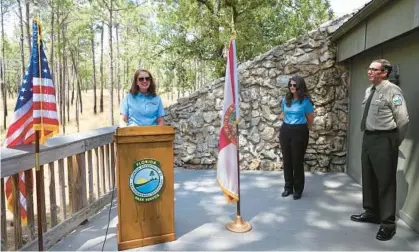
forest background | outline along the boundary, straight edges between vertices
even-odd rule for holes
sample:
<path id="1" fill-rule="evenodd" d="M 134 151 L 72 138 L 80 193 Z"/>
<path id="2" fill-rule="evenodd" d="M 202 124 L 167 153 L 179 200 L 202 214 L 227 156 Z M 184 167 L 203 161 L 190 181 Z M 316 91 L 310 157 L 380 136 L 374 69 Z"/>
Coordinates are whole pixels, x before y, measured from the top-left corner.
<path id="1" fill-rule="evenodd" d="M 57 105 L 60 122 L 60 134 L 63 135 L 96 128 L 118 124 L 118 110 L 120 101 L 130 88 L 135 69 L 143 68 L 151 71 L 158 85 L 158 94 L 162 96 L 164 105 L 169 105 L 179 98 L 187 95 L 216 79 L 224 76 L 227 49 L 233 26 L 237 34 L 237 55 L 239 63 L 247 61 L 292 38 L 304 34 L 334 17 L 329 0 L 1 0 L 0 8 L 1 20 L 0 68 L 1 94 L 1 131 L 0 142 L 4 140 L 7 128 L 12 118 L 18 92 L 30 57 L 32 30 L 32 20 L 35 16 L 40 20 L 43 29 L 42 34 L 46 53 L 56 89 Z M 13 30 L 11 34 L 6 34 L 5 29 Z M 16 22 L 10 22 L 13 18 Z"/>

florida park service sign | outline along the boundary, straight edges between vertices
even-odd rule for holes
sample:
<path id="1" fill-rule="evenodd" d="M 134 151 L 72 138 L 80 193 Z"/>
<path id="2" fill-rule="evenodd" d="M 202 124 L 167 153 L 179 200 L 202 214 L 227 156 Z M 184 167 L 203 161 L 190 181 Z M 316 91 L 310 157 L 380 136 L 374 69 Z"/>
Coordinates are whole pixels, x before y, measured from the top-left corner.
<path id="1" fill-rule="evenodd" d="M 155 200 L 160 196 L 159 194 L 163 186 L 164 181 L 164 177 L 162 172 L 160 168 L 160 162 L 156 160 L 152 159 L 141 159 L 143 160 L 136 161 L 133 165 L 133 171 L 130 176 L 129 181 L 130 188 L 134 195 L 134 199 L 140 202 L 149 202 Z"/>

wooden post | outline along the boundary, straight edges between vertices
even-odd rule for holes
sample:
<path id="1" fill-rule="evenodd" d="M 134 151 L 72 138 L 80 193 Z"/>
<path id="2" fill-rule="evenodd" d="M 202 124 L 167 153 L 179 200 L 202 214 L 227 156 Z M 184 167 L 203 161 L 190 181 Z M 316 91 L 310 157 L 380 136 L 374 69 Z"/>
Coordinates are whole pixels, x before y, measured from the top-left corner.
<path id="1" fill-rule="evenodd" d="M 73 207 L 74 202 L 73 201 L 73 189 L 74 185 L 73 172 L 73 161 L 72 156 L 68 157 L 67 158 L 67 164 L 68 188 L 68 196 L 70 208 L 72 212 L 72 214 L 74 214 Z"/>
<path id="2" fill-rule="evenodd" d="M 104 150 L 104 146 L 101 146 L 100 149 L 100 165 L 101 169 L 102 183 L 101 188 L 102 186 L 102 194 L 105 194 L 107 192 L 106 188 L 105 171 L 105 163 Z"/>
<path id="3" fill-rule="evenodd" d="M 96 176 L 96 180 L 97 194 L 97 199 L 99 199 L 101 194 L 101 192 L 100 187 L 101 189 L 100 182 L 100 170 L 99 153 L 99 148 L 97 148 L 95 149 L 96 163 L 96 173 L 95 171 Z"/>
<path id="4" fill-rule="evenodd" d="M 89 150 L 87 153 L 88 171 L 88 175 L 89 191 L 89 195 L 88 200 L 89 198 L 89 203 L 92 203 L 94 200 L 93 180 L 93 169 L 92 150 Z"/>
<path id="5" fill-rule="evenodd" d="M 12 189 L 13 205 L 13 209 L 14 215 L 13 213 L 14 226 L 15 250 L 19 250 L 22 246 L 23 245 L 22 236 L 22 229 L 21 225 L 20 208 L 19 179 L 19 174 L 16 174 L 11 177 L 12 181 Z"/>
<path id="6" fill-rule="evenodd" d="M 57 225 L 58 223 L 57 210 L 56 199 L 55 180 L 55 162 L 50 162 L 49 165 L 50 184 L 49 185 L 50 205 L 51 223 L 51 227 L 53 227 Z"/>
<path id="7" fill-rule="evenodd" d="M 3 243 L 5 248 L 7 248 L 7 231 L 6 214 L 5 195 L 4 179 L 2 177 L 1 180 L 1 189 L 0 193 L 1 209 L 1 239 Z"/>
<path id="8" fill-rule="evenodd" d="M 110 172 L 111 170 L 111 185 L 113 189 L 115 186 L 115 144 L 113 141 L 110 145 L 111 149 L 110 153 L 111 163 L 110 168 L 111 166 Z"/>
<path id="9" fill-rule="evenodd" d="M 86 183 L 85 160 L 85 156 L 84 152 L 70 158 L 73 161 L 70 161 L 71 165 L 71 169 L 68 174 L 69 178 L 69 183 L 72 186 L 69 186 L 69 190 L 71 190 L 71 194 L 69 194 L 70 201 L 71 205 L 72 213 L 73 214 L 80 210 L 87 204 Z M 70 169 L 70 164 L 69 167 Z"/>
<path id="10" fill-rule="evenodd" d="M 77 211 L 81 209 L 86 206 L 87 206 L 87 197 L 86 176 L 86 169 L 85 152 L 76 155 L 77 165 L 78 172 L 76 177 L 77 177 L 76 181 L 77 195 L 79 199 L 79 203 Z"/>
<path id="11" fill-rule="evenodd" d="M 111 190 L 110 167 L 109 146 L 108 144 L 104 146 L 105 154 L 104 153 L 105 159 L 105 164 L 106 182 L 108 191 L 110 191 Z"/>
<path id="12" fill-rule="evenodd" d="M 30 169 L 25 171 L 25 181 L 26 193 L 27 213 L 27 225 L 30 232 L 30 240 L 34 240 L 35 238 L 35 220 L 34 213 L 33 192 L 33 182 L 34 178 L 32 169 Z"/>
<path id="13" fill-rule="evenodd" d="M 60 209 L 60 216 L 61 222 L 65 220 L 66 218 L 66 207 L 65 188 L 65 183 L 64 168 L 65 170 L 64 163 L 64 159 L 60 159 L 58 160 L 58 164 L 59 184 L 59 189 Z"/>

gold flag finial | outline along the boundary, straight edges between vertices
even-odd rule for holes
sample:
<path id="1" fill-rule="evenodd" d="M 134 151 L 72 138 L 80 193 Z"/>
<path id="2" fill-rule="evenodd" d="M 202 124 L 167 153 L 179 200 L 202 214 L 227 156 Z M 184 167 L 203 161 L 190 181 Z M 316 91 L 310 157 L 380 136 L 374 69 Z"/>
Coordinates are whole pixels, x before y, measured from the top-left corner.
<path id="1" fill-rule="evenodd" d="M 234 15 L 233 13 L 231 20 L 231 30 L 232 28 L 231 33 L 231 39 L 234 39 L 235 41 L 237 33 L 235 29 L 234 19 Z"/>

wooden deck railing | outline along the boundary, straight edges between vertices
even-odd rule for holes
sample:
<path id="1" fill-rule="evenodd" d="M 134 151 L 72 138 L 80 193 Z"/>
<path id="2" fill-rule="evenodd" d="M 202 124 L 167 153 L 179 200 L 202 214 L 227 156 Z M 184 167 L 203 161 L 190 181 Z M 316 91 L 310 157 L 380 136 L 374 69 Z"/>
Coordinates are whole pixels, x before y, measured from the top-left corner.
<path id="1" fill-rule="evenodd" d="M 110 202 L 111 194 L 115 184 L 115 146 L 113 140 L 113 135 L 116 127 L 106 127 L 81 133 L 57 137 L 48 140 L 40 149 L 40 162 L 44 176 L 43 181 L 35 181 L 35 157 L 33 145 L 27 145 L 12 149 L 6 148 L 1 148 L 1 221 L 1 239 L 4 246 L 9 250 L 38 250 L 37 235 L 37 214 L 35 183 L 40 183 L 44 189 L 42 215 L 44 249 L 48 249 L 68 233 L 84 222 Z M 9 176 L 12 180 L 13 184 L 12 194 L 15 199 L 18 192 L 18 185 L 19 173 L 24 174 L 26 178 L 32 177 L 33 184 L 26 183 L 27 195 L 26 199 L 28 219 L 27 225 L 22 225 L 20 218 L 6 211 L 5 178 Z M 19 211 L 18 203 L 12 205 L 15 213 Z"/>

